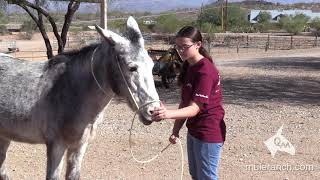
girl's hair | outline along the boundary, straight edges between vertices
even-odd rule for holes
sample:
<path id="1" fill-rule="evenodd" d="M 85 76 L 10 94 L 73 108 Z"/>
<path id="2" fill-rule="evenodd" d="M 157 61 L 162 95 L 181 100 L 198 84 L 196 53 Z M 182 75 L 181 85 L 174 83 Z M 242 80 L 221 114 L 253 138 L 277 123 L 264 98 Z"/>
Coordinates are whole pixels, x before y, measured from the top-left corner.
<path id="1" fill-rule="evenodd" d="M 190 26 L 186 26 L 182 28 L 181 28 L 176 35 L 176 38 L 190 38 L 194 44 L 200 41 L 203 42 L 203 39 L 201 33 L 196 27 Z M 189 65 L 188 61 L 184 61 L 183 65 L 180 71 L 180 73 L 178 77 L 178 85 L 180 86 L 184 84 L 185 80 L 186 73 L 189 66 Z M 213 63 L 213 61 L 210 55 L 207 51 L 202 45 L 199 49 L 199 53 L 203 56 L 208 59 Z"/>

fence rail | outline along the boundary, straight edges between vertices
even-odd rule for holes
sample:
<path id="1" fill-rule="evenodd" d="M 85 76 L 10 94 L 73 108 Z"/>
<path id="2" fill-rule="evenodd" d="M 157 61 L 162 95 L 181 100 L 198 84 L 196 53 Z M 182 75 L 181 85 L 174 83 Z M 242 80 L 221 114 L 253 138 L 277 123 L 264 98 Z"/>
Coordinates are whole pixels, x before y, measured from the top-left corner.
<path id="1" fill-rule="evenodd" d="M 234 52 L 240 53 L 244 52 L 247 53 L 253 51 L 265 51 L 280 50 L 301 49 L 305 49 L 312 48 L 320 46 L 320 38 L 316 37 L 306 36 L 278 36 L 267 34 L 242 34 L 220 33 L 208 35 L 204 33 L 204 43 L 208 50 L 212 53 L 216 53 L 220 54 Z M 174 41 L 174 35 L 170 34 L 142 34 L 145 40 L 146 48 L 162 49 L 166 50 L 173 45 Z M 96 34 L 92 34 L 86 35 L 82 32 L 81 34 L 70 36 L 67 39 L 65 49 L 77 49 L 92 43 L 96 43 L 100 41 L 100 37 Z M 23 51 L 21 48 L 19 52 L 10 53 L 18 58 L 29 59 L 42 59 L 46 58 L 46 51 Z M 0 51 L 7 48 L 12 47 L 16 47 L 16 41 L 0 41 Z M 52 40 L 52 46 L 56 54 L 58 47 L 56 40 Z"/>
<path id="2" fill-rule="evenodd" d="M 3 52 L 8 51 L 9 48 L 16 48 L 16 41 L 1 41 L 0 39 L 0 51 L 5 51 Z"/>
<path id="3" fill-rule="evenodd" d="M 311 48 L 319 46 L 320 40 L 318 37 L 302 36 L 281 36 L 261 35 L 257 36 L 253 35 L 216 35 L 210 39 L 207 43 L 211 43 L 211 46 L 216 47 L 240 48 L 255 48 L 269 50 L 279 50 L 300 49 L 304 49 Z M 208 37 L 205 38 L 208 39 Z"/>

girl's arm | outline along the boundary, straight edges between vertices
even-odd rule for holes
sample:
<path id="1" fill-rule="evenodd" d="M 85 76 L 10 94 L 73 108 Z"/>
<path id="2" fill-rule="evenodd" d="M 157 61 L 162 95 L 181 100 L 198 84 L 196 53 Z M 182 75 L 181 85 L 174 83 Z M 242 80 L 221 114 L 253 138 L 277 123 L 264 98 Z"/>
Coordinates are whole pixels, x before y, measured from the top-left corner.
<path id="1" fill-rule="evenodd" d="M 167 110 L 167 113 L 165 118 L 169 119 L 184 120 L 187 118 L 196 116 L 199 113 L 201 104 L 199 102 L 199 104 L 195 102 L 191 101 L 189 105 L 183 108 L 175 110 Z"/>
<path id="2" fill-rule="evenodd" d="M 159 121 L 165 119 L 175 119 L 178 121 L 184 120 L 187 118 L 192 117 L 198 114 L 202 105 L 200 104 L 202 103 L 198 103 L 191 101 L 189 105 L 183 108 L 174 110 L 167 110 L 165 106 L 162 104 L 161 103 L 161 107 L 154 111 L 152 119 L 155 121 Z"/>
<path id="3" fill-rule="evenodd" d="M 179 132 L 183 125 L 187 119 L 188 118 L 183 118 L 185 119 L 179 119 L 179 120 L 177 119 L 175 120 L 174 125 L 172 130 L 172 134 L 176 137 L 179 137 Z M 178 109 L 181 109 L 182 107 L 182 102 L 181 102 Z"/>

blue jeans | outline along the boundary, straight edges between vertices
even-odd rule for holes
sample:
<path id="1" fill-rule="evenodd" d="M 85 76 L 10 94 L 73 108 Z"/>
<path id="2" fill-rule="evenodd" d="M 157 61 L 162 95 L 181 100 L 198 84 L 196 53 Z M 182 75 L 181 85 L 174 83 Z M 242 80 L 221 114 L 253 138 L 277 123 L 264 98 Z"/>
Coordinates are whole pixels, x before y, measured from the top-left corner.
<path id="1" fill-rule="evenodd" d="M 223 143 L 210 143 L 204 142 L 194 137 L 188 133 L 187 138 L 187 147 L 188 155 L 189 171 L 191 176 L 193 180 L 217 180 L 218 178 L 218 165 L 222 149 Z"/>

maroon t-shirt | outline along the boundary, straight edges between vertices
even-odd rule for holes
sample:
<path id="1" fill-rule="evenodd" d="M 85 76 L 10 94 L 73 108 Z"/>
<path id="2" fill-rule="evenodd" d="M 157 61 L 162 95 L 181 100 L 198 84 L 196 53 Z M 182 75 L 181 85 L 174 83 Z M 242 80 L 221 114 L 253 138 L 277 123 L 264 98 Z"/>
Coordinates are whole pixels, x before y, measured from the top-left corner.
<path id="1" fill-rule="evenodd" d="M 182 87 L 182 107 L 185 107 L 189 105 L 191 100 L 197 102 L 204 104 L 197 115 L 193 117 L 188 119 L 186 125 L 190 134 L 196 138 L 206 142 L 215 143 L 220 143 L 225 141 L 226 129 L 225 123 L 223 119 L 224 117 L 224 110 L 222 104 L 222 94 L 220 86 L 220 78 L 219 73 L 216 67 L 207 58 L 203 58 L 198 62 L 188 68 L 185 79 L 185 82 Z"/>

